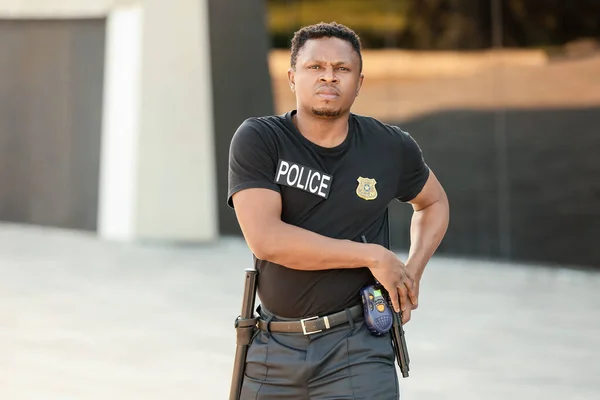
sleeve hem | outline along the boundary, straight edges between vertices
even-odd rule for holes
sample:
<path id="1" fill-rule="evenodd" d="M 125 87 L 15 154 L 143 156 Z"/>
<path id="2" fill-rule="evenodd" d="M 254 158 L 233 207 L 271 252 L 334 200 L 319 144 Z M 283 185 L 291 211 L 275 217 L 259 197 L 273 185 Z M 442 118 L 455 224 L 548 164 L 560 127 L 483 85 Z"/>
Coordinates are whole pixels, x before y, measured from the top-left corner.
<path id="1" fill-rule="evenodd" d="M 270 189 L 279 193 L 282 193 L 278 185 L 274 183 L 267 182 L 261 181 L 253 181 L 251 182 L 246 182 L 238 185 L 229 190 L 227 201 L 228 206 L 233 209 L 234 207 L 232 199 L 233 195 L 241 191 L 246 189 L 255 188 Z"/>
<path id="2" fill-rule="evenodd" d="M 427 182 L 430 175 L 430 171 L 429 167 L 425 164 L 425 170 L 423 176 L 423 177 L 417 186 L 409 193 L 396 199 L 404 203 L 408 202 L 412 200 L 419 195 L 422 190 Z"/>

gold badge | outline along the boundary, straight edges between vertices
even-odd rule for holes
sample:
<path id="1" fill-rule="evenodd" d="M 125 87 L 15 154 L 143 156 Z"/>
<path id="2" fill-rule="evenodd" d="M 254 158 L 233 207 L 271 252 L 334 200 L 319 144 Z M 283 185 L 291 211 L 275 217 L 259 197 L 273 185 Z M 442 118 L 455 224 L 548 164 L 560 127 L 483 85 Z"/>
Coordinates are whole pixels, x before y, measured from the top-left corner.
<path id="1" fill-rule="evenodd" d="M 377 182 L 373 179 L 360 177 L 357 179 L 358 185 L 356 191 L 357 195 L 361 198 L 365 200 L 373 200 L 377 198 L 377 192 L 375 186 Z"/>

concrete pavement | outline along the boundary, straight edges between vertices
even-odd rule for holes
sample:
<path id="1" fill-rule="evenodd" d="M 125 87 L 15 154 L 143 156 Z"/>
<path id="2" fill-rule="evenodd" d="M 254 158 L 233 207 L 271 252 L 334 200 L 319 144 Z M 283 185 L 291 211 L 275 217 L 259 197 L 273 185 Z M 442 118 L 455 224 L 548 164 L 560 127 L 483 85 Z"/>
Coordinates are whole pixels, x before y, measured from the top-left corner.
<path id="1" fill-rule="evenodd" d="M 227 399 L 235 342 L 232 321 L 240 311 L 244 268 L 251 266 L 251 255 L 243 241 L 229 237 L 205 246 L 175 246 L 152 243 L 132 245 L 100 241 L 91 234 L 5 224 L 0 225 L 0 400 L 8 400 Z M 516 265 L 435 257 L 428 267 L 422 283 L 420 306 L 405 329 L 411 358 L 411 377 L 401 381 L 404 400 L 460 399 L 465 400 L 535 399 L 554 400 L 589 400 L 600 399 L 600 274 L 566 269 Z"/>

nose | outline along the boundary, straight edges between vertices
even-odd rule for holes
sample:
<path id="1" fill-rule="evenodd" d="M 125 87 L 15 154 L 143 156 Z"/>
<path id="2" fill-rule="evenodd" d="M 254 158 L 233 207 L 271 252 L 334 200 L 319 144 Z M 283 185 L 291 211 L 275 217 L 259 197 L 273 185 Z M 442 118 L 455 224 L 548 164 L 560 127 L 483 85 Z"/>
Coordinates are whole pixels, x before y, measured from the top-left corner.
<path id="1" fill-rule="evenodd" d="M 324 71 L 320 78 L 321 82 L 328 82 L 337 83 L 338 79 L 336 75 L 335 76 L 334 68 L 330 66 L 324 68 Z"/>

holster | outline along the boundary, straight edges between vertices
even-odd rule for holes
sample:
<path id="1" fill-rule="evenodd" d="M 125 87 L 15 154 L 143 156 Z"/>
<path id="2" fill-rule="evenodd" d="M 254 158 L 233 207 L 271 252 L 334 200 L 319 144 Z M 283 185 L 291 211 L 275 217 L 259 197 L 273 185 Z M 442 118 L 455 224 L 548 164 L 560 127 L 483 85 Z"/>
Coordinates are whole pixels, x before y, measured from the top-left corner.
<path id="1" fill-rule="evenodd" d="M 257 325 L 258 317 L 248 318 L 250 319 L 244 319 L 240 316 L 238 316 L 235 321 L 236 337 L 236 344 L 241 345 L 248 346 L 252 340 L 254 333 L 258 330 Z"/>

